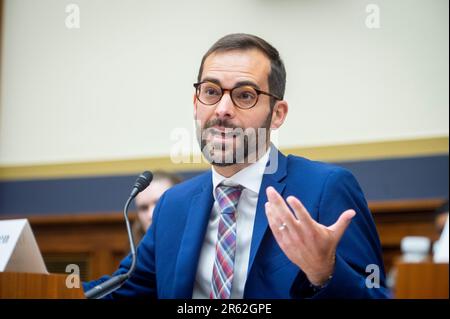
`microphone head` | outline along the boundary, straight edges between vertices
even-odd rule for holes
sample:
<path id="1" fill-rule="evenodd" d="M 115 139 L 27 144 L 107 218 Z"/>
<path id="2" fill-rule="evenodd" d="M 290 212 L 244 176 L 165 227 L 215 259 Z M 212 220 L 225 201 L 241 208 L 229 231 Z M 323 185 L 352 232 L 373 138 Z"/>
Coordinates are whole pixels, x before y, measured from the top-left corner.
<path id="1" fill-rule="evenodd" d="M 153 174 L 149 171 L 144 171 L 144 172 L 140 174 L 136 180 L 134 185 L 133 188 L 135 188 L 140 192 L 147 188 L 153 178 Z"/>

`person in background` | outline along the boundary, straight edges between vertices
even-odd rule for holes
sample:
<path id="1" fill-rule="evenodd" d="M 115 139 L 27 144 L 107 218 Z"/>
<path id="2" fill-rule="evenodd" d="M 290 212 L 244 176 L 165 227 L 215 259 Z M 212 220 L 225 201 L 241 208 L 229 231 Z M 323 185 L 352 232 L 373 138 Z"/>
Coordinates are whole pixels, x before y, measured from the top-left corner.
<path id="1" fill-rule="evenodd" d="M 436 229 L 440 237 L 433 245 L 433 261 L 437 263 L 449 263 L 449 201 L 447 200 L 444 204 L 439 207 L 435 212 L 435 223 Z"/>
<path id="2" fill-rule="evenodd" d="M 432 255 L 434 263 L 448 262 L 449 258 L 449 234 L 448 236 L 449 202 L 447 200 L 433 212 L 434 216 L 434 226 L 439 239 L 435 241 L 432 247 Z M 397 273 L 397 269 L 394 265 L 387 276 L 387 284 L 390 289 L 395 289 Z M 419 254 L 422 253 L 424 257 L 423 261 L 428 260 L 428 248 L 425 252 L 422 247 L 422 252 L 419 249 Z M 410 251 L 418 246 L 412 244 L 411 240 L 406 246 L 403 242 L 403 247 L 408 246 Z M 419 237 L 417 238 L 423 242 L 430 241 L 429 237 Z M 409 261 L 405 257 L 405 252 L 403 251 L 402 261 Z M 413 240 L 417 241 L 416 237 L 412 236 Z M 417 254 L 417 249 L 412 252 Z M 408 240 L 408 236 L 404 239 Z M 420 245 L 420 246 L 424 247 L 424 245 Z"/>
<path id="3" fill-rule="evenodd" d="M 436 230 L 438 234 L 441 234 L 443 230 L 449 215 L 449 202 L 447 199 L 443 204 L 436 209 L 434 213 L 435 215 L 435 224 Z"/>
<path id="4" fill-rule="evenodd" d="M 159 199 L 163 194 L 167 190 L 176 184 L 180 183 L 181 179 L 177 175 L 164 171 L 155 171 L 153 174 L 153 179 L 150 185 L 136 196 L 135 203 L 137 213 L 137 217 L 132 227 L 133 235 L 135 243 L 139 243 L 142 238 L 145 234 L 152 223 L 153 211 Z"/>

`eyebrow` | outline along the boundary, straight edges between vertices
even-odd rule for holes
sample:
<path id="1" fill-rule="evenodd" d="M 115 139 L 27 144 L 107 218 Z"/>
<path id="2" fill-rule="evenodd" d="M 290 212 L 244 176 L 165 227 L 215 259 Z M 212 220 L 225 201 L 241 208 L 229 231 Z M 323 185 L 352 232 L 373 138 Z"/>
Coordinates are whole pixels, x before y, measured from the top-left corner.
<path id="1" fill-rule="evenodd" d="M 260 90 L 260 87 L 255 83 L 251 81 L 240 81 L 236 83 L 234 87 L 246 86 L 250 86 L 256 88 L 254 89 Z M 206 81 L 214 83 L 222 87 L 221 84 L 220 80 L 216 79 L 217 78 L 206 77 L 201 81 L 204 82 Z"/>

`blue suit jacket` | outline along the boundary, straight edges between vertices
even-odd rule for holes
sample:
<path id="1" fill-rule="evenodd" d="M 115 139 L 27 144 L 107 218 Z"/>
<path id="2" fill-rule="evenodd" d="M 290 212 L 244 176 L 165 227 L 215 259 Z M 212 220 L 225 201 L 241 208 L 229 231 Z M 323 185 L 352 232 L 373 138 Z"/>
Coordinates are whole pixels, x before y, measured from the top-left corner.
<path id="1" fill-rule="evenodd" d="M 255 217 L 247 277 L 243 298 L 381 298 L 389 296 L 385 285 L 385 277 L 379 240 L 373 220 L 362 191 L 352 174 L 348 171 L 338 167 L 293 156 L 285 156 L 272 147 L 272 151 L 278 158 L 278 168 L 274 174 L 265 174 L 262 181 Z M 108 296 L 113 298 L 128 297 L 180 298 L 187 299 L 192 297 L 198 262 L 203 241 L 213 203 L 211 170 L 196 177 L 171 188 L 160 199 L 154 212 L 152 225 L 137 248 L 137 268 L 132 277 L 118 290 Z M 351 208 L 357 212 L 337 247 L 334 275 L 326 287 L 317 292 L 312 290 L 306 277 L 300 268 L 291 262 L 280 249 L 270 230 L 263 206 L 267 200 L 265 189 L 271 185 L 285 198 L 292 195 L 300 199 L 315 220 L 324 225 L 328 226 L 336 222 L 341 213 Z M 122 261 L 116 274 L 126 272 L 132 263 L 129 256 Z M 110 277 L 104 276 L 98 280 L 83 284 L 85 291 Z M 366 281 L 375 285 L 372 289 L 366 285 Z M 372 269 L 378 266 L 378 276 Z M 378 280 L 379 288 L 375 286 Z"/>

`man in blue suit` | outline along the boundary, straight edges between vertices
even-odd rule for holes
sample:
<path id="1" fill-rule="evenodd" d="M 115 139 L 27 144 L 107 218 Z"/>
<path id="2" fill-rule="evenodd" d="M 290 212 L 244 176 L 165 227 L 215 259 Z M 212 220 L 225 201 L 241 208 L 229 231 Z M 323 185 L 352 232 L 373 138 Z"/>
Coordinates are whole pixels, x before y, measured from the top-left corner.
<path id="1" fill-rule="evenodd" d="M 388 296 L 379 240 L 373 220 L 362 191 L 350 172 L 342 168 L 289 155 L 285 157 L 270 141 L 270 131 L 281 127 L 287 115 L 289 105 L 283 99 L 286 80 L 285 68 L 277 50 L 261 38 L 246 34 L 230 34 L 218 40 L 202 58 L 194 98 L 194 115 L 198 128 L 198 139 L 203 155 L 212 165 L 211 170 L 170 189 L 162 196 L 154 212 L 153 224 L 137 248 L 137 267 L 132 277 L 109 297 L 200 298 L 226 299 L 231 298 L 383 298 Z M 131 257 L 126 257 L 115 274 L 127 272 L 131 264 Z M 106 276 L 84 285 L 85 291 L 106 280 Z"/>

